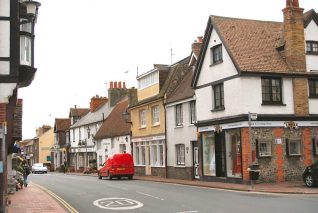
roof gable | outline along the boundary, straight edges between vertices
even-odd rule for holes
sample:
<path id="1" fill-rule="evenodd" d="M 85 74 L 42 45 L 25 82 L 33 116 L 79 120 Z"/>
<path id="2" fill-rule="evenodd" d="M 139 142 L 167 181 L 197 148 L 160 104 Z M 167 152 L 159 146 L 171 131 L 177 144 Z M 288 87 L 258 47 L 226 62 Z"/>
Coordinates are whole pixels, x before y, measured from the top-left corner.
<path id="1" fill-rule="evenodd" d="M 316 10 L 312 9 L 304 13 L 304 24 L 305 28 L 307 27 L 312 20 L 316 23 L 317 26 L 318 24 L 318 14 L 314 11 Z"/>

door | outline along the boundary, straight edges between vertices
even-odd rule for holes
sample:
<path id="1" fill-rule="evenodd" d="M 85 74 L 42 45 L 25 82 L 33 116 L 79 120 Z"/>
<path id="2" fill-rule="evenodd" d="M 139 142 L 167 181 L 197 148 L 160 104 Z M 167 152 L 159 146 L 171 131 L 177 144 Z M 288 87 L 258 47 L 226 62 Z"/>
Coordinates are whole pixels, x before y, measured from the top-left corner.
<path id="1" fill-rule="evenodd" d="M 151 168 L 150 153 L 150 149 L 149 142 L 146 142 L 145 149 L 145 175 L 151 175 Z"/>
<path id="2" fill-rule="evenodd" d="M 215 133 L 215 152 L 216 170 L 216 176 L 219 177 L 225 177 L 226 173 L 226 165 L 225 160 L 226 162 L 225 150 L 224 131 L 223 132 L 217 133 Z"/>
<path id="3" fill-rule="evenodd" d="M 199 148 L 196 143 L 196 146 L 194 145 L 195 143 L 193 143 L 193 171 L 194 179 L 199 179 Z"/>

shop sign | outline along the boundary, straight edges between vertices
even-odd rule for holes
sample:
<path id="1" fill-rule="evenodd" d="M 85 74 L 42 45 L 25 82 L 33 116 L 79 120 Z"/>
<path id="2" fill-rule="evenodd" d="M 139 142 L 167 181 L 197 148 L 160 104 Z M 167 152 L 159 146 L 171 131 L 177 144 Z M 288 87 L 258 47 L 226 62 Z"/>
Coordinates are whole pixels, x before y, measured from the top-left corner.
<path id="1" fill-rule="evenodd" d="M 136 142 L 149 141 L 161 140 L 165 140 L 165 135 L 161 135 L 159 136 L 152 136 L 146 137 L 134 138 L 133 137 L 132 142 Z"/>

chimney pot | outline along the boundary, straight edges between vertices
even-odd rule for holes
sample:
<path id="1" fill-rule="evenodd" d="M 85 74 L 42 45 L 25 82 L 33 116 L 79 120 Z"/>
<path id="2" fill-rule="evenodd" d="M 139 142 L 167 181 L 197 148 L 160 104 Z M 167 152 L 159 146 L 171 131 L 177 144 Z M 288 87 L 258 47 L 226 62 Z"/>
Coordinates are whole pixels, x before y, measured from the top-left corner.
<path id="1" fill-rule="evenodd" d="M 110 87 L 112 90 L 113 86 L 113 81 L 111 81 L 110 83 Z"/>
<path id="2" fill-rule="evenodd" d="M 203 42 L 203 36 L 198 36 L 200 37 L 196 37 L 198 38 L 198 42 L 201 43 Z"/>
<path id="3" fill-rule="evenodd" d="M 121 82 L 122 84 L 121 80 L 119 83 L 118 81 L 118 88 L 121 89 Z"/>
<path id="4" fill-rule="evenodd" d="M 126 89 L 126 85 L 124 81 L 123 84 L 123 88 Z"/>
<path id="5" fill-rule="evenodd" d="M 117 89 L 117 82 L 114 82 L 114 89 Z"/>

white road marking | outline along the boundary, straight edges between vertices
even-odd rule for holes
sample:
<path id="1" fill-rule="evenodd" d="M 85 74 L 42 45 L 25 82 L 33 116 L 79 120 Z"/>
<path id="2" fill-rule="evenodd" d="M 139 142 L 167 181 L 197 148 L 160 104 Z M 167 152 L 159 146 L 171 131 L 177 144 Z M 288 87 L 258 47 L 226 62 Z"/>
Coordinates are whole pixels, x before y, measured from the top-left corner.
<path id="1" fill-rule="evenodd" d="M 194 211 L 189 211 L 177 212 L 180 213 L 195 213 L 200 211 L 196 210 L 192 210 Z"/>
<path id="2" fill-rule="evenodd" d="M 137 191 L 137 193 L 147 196 L 157 199 L 164 201 L 163 200 L 165 199 L 157 197 L 152 195 L 141 192 Z"/>
<path id="3" fill-rule="evenodd" d="M 127 210 L 139 208 L 143 206 L 143 203 L 142 203 L 138 201 L 126 198 L 103 198 L 93 202 L 94 205 L 98 207 L 103 209 L 118 210 Z"/>

